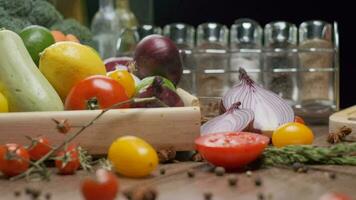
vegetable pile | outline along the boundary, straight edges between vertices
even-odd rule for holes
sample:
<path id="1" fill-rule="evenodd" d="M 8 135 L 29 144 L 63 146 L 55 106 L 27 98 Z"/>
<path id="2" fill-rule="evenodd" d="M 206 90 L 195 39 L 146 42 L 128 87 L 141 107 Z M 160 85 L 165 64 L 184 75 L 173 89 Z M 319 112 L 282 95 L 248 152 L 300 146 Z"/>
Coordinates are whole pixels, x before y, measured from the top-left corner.
<path id="1" fill-rule="evenodd" d="M 38 25 L 43 26 L 51 30 L 57 30 L 61 31 L 66 34 L 72 34 L 78 37 L 82 44 L 92 45 L 92 35 L 89 29 L 81 24 L 77 21 L 73 19 L 63 19 L 62 13 L 61 15 L 52 4 L 45 0 L 0 0 L 0 28 L 5 28 L 13 31 L 19 33 L 23 29 L 28 26 L 33 25 Z"/>

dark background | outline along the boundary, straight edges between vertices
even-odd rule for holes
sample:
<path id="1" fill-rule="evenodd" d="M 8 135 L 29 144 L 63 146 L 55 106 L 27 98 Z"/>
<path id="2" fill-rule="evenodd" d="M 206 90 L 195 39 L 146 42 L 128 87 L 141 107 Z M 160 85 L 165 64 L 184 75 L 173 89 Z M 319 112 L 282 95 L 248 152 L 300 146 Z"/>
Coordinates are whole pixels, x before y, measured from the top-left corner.
<path id="1" fill-rule="evenodd" d="M 340 106 L 343 108 L 356 104 L 356 79 L 353 83 L 356 68 L 354 65 L 356 58 L 354 54 L 356 43 L 356 6 L 346 1 L 337 1 L 333 0 L 329 1 L 301 0 L 290 1 L 292 0 L 279 1 L 263 0 L 261 1 L 253 0 L 162 0 L 154 0 L 154 23 L 161 27 L 167 24 L 175 22 L 184 22 L 196 26 L 205 22 L 218 22 L 229 26 L 238 18 L 251 18 L 257 21 L 263 26 L 269 22 L 279 20 L 288 21 L 298 26 L 301 22 L 314 19 L 323 20 L 331 23 L 335 21 L 339 23 L 340 47 Z M 89 8 L 93 11 L 88 14 L 93 15 L 96 11 L 95 5 Z M 145 1 L 147 0 L 137 0 L 134 2 Z M 93 1 L 88 1 L 95 4 Z"/>

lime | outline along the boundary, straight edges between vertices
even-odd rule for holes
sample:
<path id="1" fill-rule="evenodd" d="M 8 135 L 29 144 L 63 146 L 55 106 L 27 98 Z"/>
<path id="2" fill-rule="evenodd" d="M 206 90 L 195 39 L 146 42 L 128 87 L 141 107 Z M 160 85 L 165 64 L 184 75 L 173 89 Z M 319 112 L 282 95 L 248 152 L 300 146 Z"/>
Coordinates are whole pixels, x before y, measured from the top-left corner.
<path id="1" fill-rule="evenodd" d="M 46 48 L 55 43 L 54 37 L 53 37 L 51 33 L 47 28 L 40 26 L 36 25 L 32 25 L 25 28 L 19 34 L 23 41 L 27 49 L 36 65 L 38 66 L 39 62 L 40 55 L 39 54 Z"/>

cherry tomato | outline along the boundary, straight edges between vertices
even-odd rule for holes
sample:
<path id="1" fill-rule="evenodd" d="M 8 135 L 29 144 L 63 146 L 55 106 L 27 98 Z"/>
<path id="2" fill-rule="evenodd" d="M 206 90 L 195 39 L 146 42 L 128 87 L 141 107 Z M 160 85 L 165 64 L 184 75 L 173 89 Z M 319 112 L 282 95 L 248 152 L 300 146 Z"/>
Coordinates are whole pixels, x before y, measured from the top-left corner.
<path id="1" fill-rule="evenodd" d="M 216 166 L 221 166 L 227 169 L 235 169 L 240 168 L 245 165 L 257 159 L 261 155 L 263 151 L 269 143 L 269 138 L 265 136 L 259 134 L 244 132 L 232 132 L 228 133 L 218 133 L 206 135 L 200 137 L 195 140 L 196 148 L 202 156 L 209 162 Z"/>
<path id="2" fill-rule="evenodd" d="M 104 109 L 109 107 L 116 103 L 128 100 L 129 98 L 126 94 L 124 87 L 119 84 L 118 82 L 111 78 L 100 75 L 94 75 L 96 76 L 91 76 L 79 82 L 72 88 L 67 97 L 65 103 L 65 110 L 75 110 L 98 109 Z M 126 106 L 121 107 L 128 107 L 128 105 L 124 105 Z"/>
<path id="3" fill-rule="evenodd" d="M 331 192 L 332 193 L 327 193 L 323 195 L 318 199 L 320 200 L 350 200 L 352 199 L 348 196 L 344 194 Z"/>
<path id="4" fill-rule="evenodd" d="M 295 118 L 294 122 L 299 122 L 297 123 L 305 124 L 305 122 L 302 117 L 298 116 L 295 116 Z"/>
<path id="5" fill-rule="evenodd" d="M 282 125 L 275 130 L 272 136 L 272 142 L 274 146 L 278 147 L 282 147 L 288 145 L 295 145 L 312 144 L 313 142 L 314 136 L 312 130 L 305 125 L 300 123 L 295 122 L 291 122 L 283 125 Z"/>
<path id="6" fill-rule="evenodd" d="M 107 74 L 107 76 L 115 80 L 121 85 L 125 88 L 125 91 L 128 97 L 130 98 L 134 95 L 135 91 L 135 82 L 131 74 L 127 70 L 121 69 L 117 69 L 114 71 L 112 71 Z"/>
<path id="7" fill-rule="evenodd" d="M 98 169 L 96 172 L 96 180 L 95 180 L 91 178 L 85 178 L 82 182 L 81 186 L 81 190 L 83 195 L 86 200 L 114 200 L 116 197 L 119 190 L 119 183 L 117 177 L 116 179 L 116 175 L 111 172 L 104 169 Z"/>
<path id="8" fill-rule="evenodd" d="M 125 136 L 120 138 L 119 138 L 112 143 L 109 149 L 108 156 L 109 159 L 113 164 L 117 172 L 123 175 L 130 177 L 143 177 L 148 175 L 154 170 L 155 170 L 158 164 L 158 156 L 156 152 L 152 146 L 143 140 L 137 137 L 131 136 Z"/>
<path id="9" fill-rule="evenodd" d="M 42 158 L 44 156 L 52 149 L 51 146 L 51 145 L 47 137 L 43 136 L 42 136 L 35 138 L 34 144 L 28 149 L 28 153 L 29 153 L 31 159 L 34 160 L 38 160 Z"/>
<path id="10" fill-rule="evenodd" d="M 27 150 L 22 146 L 17 144 L 7 144 L 5 145 L 1 145 L 0 148 L 0 171 L 6 176 L 10 177 L 15 176 L 26 171 L 28 169 L 29 165 L 29 161 L 30 157 Z"/>
<path id="11" fill-rule="evenodd" d="M 57 158 L 55 161 L 55 165 L 58 170 L 59 174 L 65 175 L 74 174 L 79 167 L 80 167 L 79 154 L 76 145 L 69 145 L 66 149 L 57 153 Z"/>
<path id="12" fill-rule="evenodd" d="M 0 113 L 3 112 L 8 112 L 8 102 L 4 95 L 0 92 Z"/>

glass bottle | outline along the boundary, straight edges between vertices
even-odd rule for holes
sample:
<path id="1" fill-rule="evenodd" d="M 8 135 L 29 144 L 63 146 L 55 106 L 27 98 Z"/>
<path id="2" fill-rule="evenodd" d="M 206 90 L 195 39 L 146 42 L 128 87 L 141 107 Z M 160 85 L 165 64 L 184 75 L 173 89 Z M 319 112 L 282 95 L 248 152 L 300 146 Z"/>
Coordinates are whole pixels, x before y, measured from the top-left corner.
<path id="1" fill-rule="evenodd" d="M 299 39 L 300 43 L 299 46 L 300 54 L 299 52 L 300 68 L 300 78 L 299 78 L 301 90 L 300 101 L 300 109 L 298 110 L 303 116 L 320 115 L 328 116 L 332 111 L 336 109 L 336 105 L 334 89 L 334 78 L 335 70 L 333 66 L 334 60 L 334 52 L 332 38 L 332 25 L 326 22 L 313 20 L 314 21 L 307 21 L 302 23 L 299 28 Z"/>
<path id="2" fill-rule="evenodd" d="M 145 24 L 138 26 L 137 29 L 138 34 L 141 41 L 144 37 L 145 37 L 149 35 L 156 34 L 157 34 L 161 35 L 162 33 L 162 29 L 160 27 L 152 25 L 146 24 Z"/>
<path id="3" fill-rule="evenodd" d="M 113 0 L 99 0 L 99 10 L 95 15 L 92 22 L 91 26 L 91 30 L 93 34 L 93 38 L 95 47 L 98 51 L 101 57 L 104 59 L 116 56 L 116 42 L 119 37 L 121 31 L 121 27 L 119 21 L 119 17 L 115 11 L 113 5 Z"/>
<path id="4" fill-rule="evenodd" d="M 274 92 L 286 100 L 291 106 L 297 105 L 298 95 L 297 69 L 298 67 L 298 55 L 296 47 L 297 43 L 297 29 L 295 25 L 287 22 L 280 21 L 278 22 L 272 22 L 266 25 L 264 31 L 265 42 L 264 55 L 264 74 L 263 78 L 264 86 L 268 89 Z"/>
<path id="5" fill-rule="evenodd" d="M 116 0 L 116 10 L 119 16 L 120 22 L 123 28 L 132 28 L 138 26 L 138 22 L 134 14 L 131 10 L 130 7 L 129 0 Z"/>
<path id="6" fill-rule="evenodd" d="M 198 26 L 197 31 L 197 45 L 194 50 L 194 55 L 196 63 L 197 96 L 201 99 L 201 108 L 203 116 L 210 117 L 216 116 L 219 112 L 219 103 L 221 98 L 225 93 L 229 87 L 228 85 L 229 81 L 228 80 L 229 74 L 227 73 L 229 64 L 228 43 L 228 28 L 224 25 L 217 23 L 205 23 Z"/>
<path id="7" fill-rule="evenodd" d="M 239 83 L 238 72 L 237 74 L 239 68 L 242 67 L 246 70 L 250 77 L 255 81 L 260 84 L 262 84 L 261 71 L 262 71 L 261 60 L 262 34 L 263 35 L 261 26 L 255 21 L 247 18 L 243 18 L 235 21 L 230 30 L 230 48 L 231 52 L 230 73 L 230 86 Z"/>
<path id="8" fill-rule="evenodd" d="M 187 24 L 181 23 L 172 23 L 174 24 L 169 24 L 164 27 L 164 35 L 170 38 L 176 45 L 179 50 L 182 59 L 183 69 L 183 75 L 181 80 L 179 86 L 192 94 L 196 94 L 195 67 L 195 60 L 192 51 L 194 47 L 195 39 L 195 30 L 193 26 Z"/>

